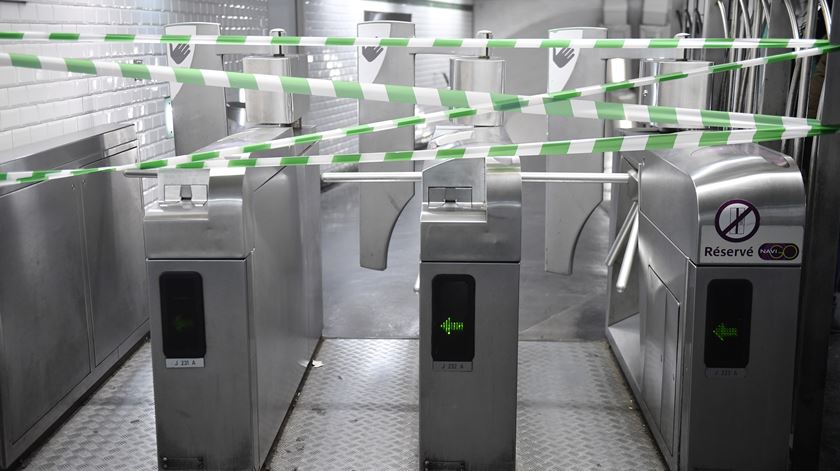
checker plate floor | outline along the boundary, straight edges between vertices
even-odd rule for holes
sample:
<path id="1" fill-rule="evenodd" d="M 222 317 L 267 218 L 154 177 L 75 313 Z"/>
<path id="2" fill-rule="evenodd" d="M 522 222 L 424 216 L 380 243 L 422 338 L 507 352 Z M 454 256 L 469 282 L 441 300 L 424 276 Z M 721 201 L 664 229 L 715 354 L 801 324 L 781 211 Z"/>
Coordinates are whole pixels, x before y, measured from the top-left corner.
<path id="1" fill-rule="evenodd" d="M 266 467 L 272 470 L 418 470 L 417 442 L 418 401 L 418 340 L 325 339 L 317 358 L 324 366 L 312 369 L 277 446 Z M 657 470 L 665 468 L 605 342 L 542 342 L 528 341 L 519 343 L 519 390 L 517 432 L 517 468 L 521 470 Z M 156 470 L 153 392 L 149 346 L 143 346 L 77 413 L 23 463 L 27 470 L 108 470 L 113 469 Z"/>

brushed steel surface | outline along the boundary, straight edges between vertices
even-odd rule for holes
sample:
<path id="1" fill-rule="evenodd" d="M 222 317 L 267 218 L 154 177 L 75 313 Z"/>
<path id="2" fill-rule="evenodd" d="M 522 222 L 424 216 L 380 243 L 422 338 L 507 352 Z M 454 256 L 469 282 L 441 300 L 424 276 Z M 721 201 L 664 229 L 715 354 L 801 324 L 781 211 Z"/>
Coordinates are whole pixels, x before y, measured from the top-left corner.
<path id="1" fill-rule="evenodd" d="M 449 62 L 450 66 L 451 89 L 456 90 L 484 92 L 504 93 L 505 69 L 505 60 L 500 58 L 468 57 L 451 57 Z M 456 124 L 475 126 L 491 126 L 496 127 L 504 125 L 504 112 L 493 112 L 479 115 L 459 118 L 452 121 Z"/>
<path id="2" fill-rule="evenodd" d="M 415 187 L 411 182 L 360 186 L 359 209 L 359 266 L 376 270 L 387 269 L 390 239 L 399 216 L 414 195 Z M 414 85 L 415 64 L 414 57 L 406 48 L 366 48 L 357 56 L 360 81 L 385 84 Z M 359 136 L 359 152 L 370 152 L 404 150 L 414 150 L 414 127 L 407 127 Z M 414 105 L 359 100 L 359 124 L 375 122 L 414 115 Z M 371 21 L 357 24 L 358 37 L 415 37 L 415 24 L 393 21 Z M 359 164 L 361 171 L 414 171 L 414 162 Z"/>
<path id="3" fill-rule="evenodd" d="M 425 461 L 441 461 L 464 462 L 467 470 L 511 470 L 515 467 L 517 375 L 517 354 L 520 263 L 461 263 L 457 262 L 431 263 L 423 261 L 420 265 L 420 346 L 419 469 L 423 470 Z M 470 372 L 450 371 L 434 368 L 432 357 L 432 331 L 435 327 L 432 318 L 432 280 L 438 274 L 468 274 L 475 279 L 475 354 Z"/>
<path id="4" fill-rule="evenodd" d="M 574 256 L 580 233 L 592 213 L 602 200 L 603 190 L 600 185 L 550 185 L 546 187 L 545 218 L 545 271 L 570 275 L 573 270 Z M 606 63 L 600 55 L 581 50 L 570 50 L 577 57 L 577 63 L 555 61 L 553 55 L 564 51 L 552 49 L 548 53 L 549 75 L 562 74 L 564 68 L 574 67 L 568 81 L 563 87 L 567 89 L 606 82 Z M 596 120 L 584 120 L 552 116 L 548 118 L 548 140 L 558 140 L 603 137 L 605 132 L 604 122 Z M 546 172 L 603 172 L 603 153 L 594 153 L 546 159 Z M 588 39 L 607 38 L 607 28 L 560 28 L 548 31 L 551 38 L 553 32 L 580 31 L 580 37 Z M 585 98 L 598 101 L 604 101 L 604 93 Z M 548 89 L 549 93 L 561 90 Z"/>
<path id="5" fill-rule="evenodd" d="M 224 88 L 172 83 L 171 87 L 175 150 L 177 156 L 194 152 L 198 149 L 222 138 L 228 135 L 226 105 Z M 217 54 L 216 45 L 183 45 L 167 44 L 167 65 L 174 67 L 186 67 L 215 70 L 223 70 L 221 56 Z M 220 35 L 220 27 L 218 23 L 190 22 L 164 25 L 164 34 L 210 35 Z"/>
<path id="6" fill-rule="evenodd" d="M 247 122 L 255 124 L 291 124 L 296 122 L 308 111 L 309 103 L 309 95 L 260 91 L 248 89 L 245 92 L 246 116 Z M 265 57 L 244 57 L 243 62 L 243 72 L 248 73 L 296 77 L 307 77 L 308 73 L 307 55 L 290 54 L 281 56 Z"/>

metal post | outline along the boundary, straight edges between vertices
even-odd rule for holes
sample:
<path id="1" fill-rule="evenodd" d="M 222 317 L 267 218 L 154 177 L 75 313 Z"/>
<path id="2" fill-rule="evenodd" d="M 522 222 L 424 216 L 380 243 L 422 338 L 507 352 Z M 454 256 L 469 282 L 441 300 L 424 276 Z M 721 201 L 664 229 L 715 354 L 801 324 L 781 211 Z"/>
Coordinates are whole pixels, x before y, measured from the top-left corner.
<path id="1" fill-rule="evenodd" d="M 840 237 L 840 220 L 838 213 L 840 206 L 840 188 L 834 181 L 840 172 L 840 161 L 835 153 L 840 146 L 840 133 L 820 137 L 817 153 L 811 159 L 807 195 L 807 214 L 804 244 L 798 339 L 797 372 L 795 388 L 795 404 L 794 435 L 792 455 L 793 469 L 818 469 L 829 336 L 831 327 L 838 244 Z M 831 125 L 840 125 L 840 76 L 840 56 L 833 54 L 828 57 L 823 91 L 825 104 L 821 122 Z M 831 34 L 831 43 L 840 44 L 840 27 Z M 840 19 L 840 8 L 834 7 L 831 18 L 836 25 Z"/>

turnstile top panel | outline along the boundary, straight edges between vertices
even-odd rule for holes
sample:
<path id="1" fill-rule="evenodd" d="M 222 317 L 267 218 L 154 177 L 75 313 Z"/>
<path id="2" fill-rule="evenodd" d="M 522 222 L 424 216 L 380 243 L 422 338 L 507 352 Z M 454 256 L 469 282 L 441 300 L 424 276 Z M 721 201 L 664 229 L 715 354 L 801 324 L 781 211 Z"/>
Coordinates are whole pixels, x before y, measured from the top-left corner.
<path id="1" fill-rule="evenodd" d="M 805 216 L 805 195 L 802 177 L 796 165 L 790 157 L 756 144 L 745 144 L 695 149 L 647 151 L 642 154 L 640 177 L 640 211 L 695 264 L 799 264 L 801 259 L 802 236 Z"/>

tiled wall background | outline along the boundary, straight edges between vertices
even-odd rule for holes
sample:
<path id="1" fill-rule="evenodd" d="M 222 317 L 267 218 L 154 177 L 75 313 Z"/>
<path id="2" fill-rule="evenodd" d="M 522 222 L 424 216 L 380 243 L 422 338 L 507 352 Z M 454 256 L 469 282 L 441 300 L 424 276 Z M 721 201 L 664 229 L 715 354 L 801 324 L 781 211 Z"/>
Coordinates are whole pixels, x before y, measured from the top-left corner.
<path id="1" fill-rule="evenodd" d="M 134 122 L 138 135 L 141 159 L 145 160 L 174 155 L 174 145 L 165 128 L 164 99 L 169 93 L 169 84 L 24 69 L 1 68 L 0 73 L 0 151 L 107 123 Z M 239 0 L 231 3 L 197 0 L 30 0 L 25 4 L 0 2 L 0 30 L 22 30 L 102 33 L 107 32 L 161 34 L 165 24 L 190 21 L 220 22 L 223 34 L 267 34 L 269 2 L 292 2 L 296 0 Z M 355 35 L 356 23 L 362 21 L 365 10 L 411 13 L 419 36 L 472 37 L 472 10 L 364 0 L 297 0 L 299 30 L 300 34 L 319 36 Z M 152 45 L 102 45 L 79 43 L 19 43 L 0 43 L 0 51 L 123 61 L 141 60 L 146 64 L 166 65 L 165 47 Z M 303 52 L 310 54 L 310 77 L 356 80 L 356 50 L 352 48 L 309 49 Z M 307 122 L 325 130 L 357 123 L 357 103 L 352 100 L 320 99 L 315 98 Z M 421 86 L 446 87 L 442 73 L 448 72 L 448 59 L 444 56 L 421 56 L 417 58 L 416 83 Z M 321 152 L 355 152 L 358 147 L 355 139 L 322 143 Z M 225 56 L 225 69 L 241 70 L 241 56 Z M 470 4 L 472 0 L 450 0 Z"/>
<path id="2" fill-rule="evenodd" d="M 21 69 L 0 68 L 0 151 L 106 123 L 133 122 L 138 133 L 140 157 L 144 160 L 172 155 L 174 150 L 173 140 L 167 137 L 164 114 L 164 98 L 170 93 L 167 83 L 153 83 L 124 79 Z M 61 31 L 99 33 L 107 32 L 161 34 L 165 24 L 189 21 L 220 22 L 223 34 L 267 34 L 267 0 L 240 0 L 230 3 L 196 0 L 29 0 L 26 4 L 0 3 L 0 30 Z M 123 61 L 141 60 L 146 64 L 166 65 L 165 49 L 161 46 L 144 45 L 44 44 L 0 43 L 0 51 Z M 224 66 L 233 71 L 242 66 L 237 57 L 231 56 Z"/>
<path id="3" fill-rule="evenodd" d="M 376 1 L 352 0 L 304 0 L 298 2 L 301 33 L 310 36 L 356 36 L 356 24 L 364 20 L 364 11 L 395 12 L 410 13 L 415 24 L 417 37 L 473 37 L 473 15 L 471 10 Z M 311 77 L 342 80 L 357 80 L 356 53 L 355 48 L 308 48 L 307 53 L 311 55 L 309 73 Z M 357 104 L 355 100 L 312 97 L 309 122 L 317 124 L 321 130 L 354 125 L 357 121 Z M 416 86 L 446 88 L 442 73 L 449 73 L 448 57 L 418 55 L 415 66 Z M 358 137 L 320 143 L 320 153 L 358 152 Z M 463 3 L 471 5 L 472 1 L 462 1 Z"/>

